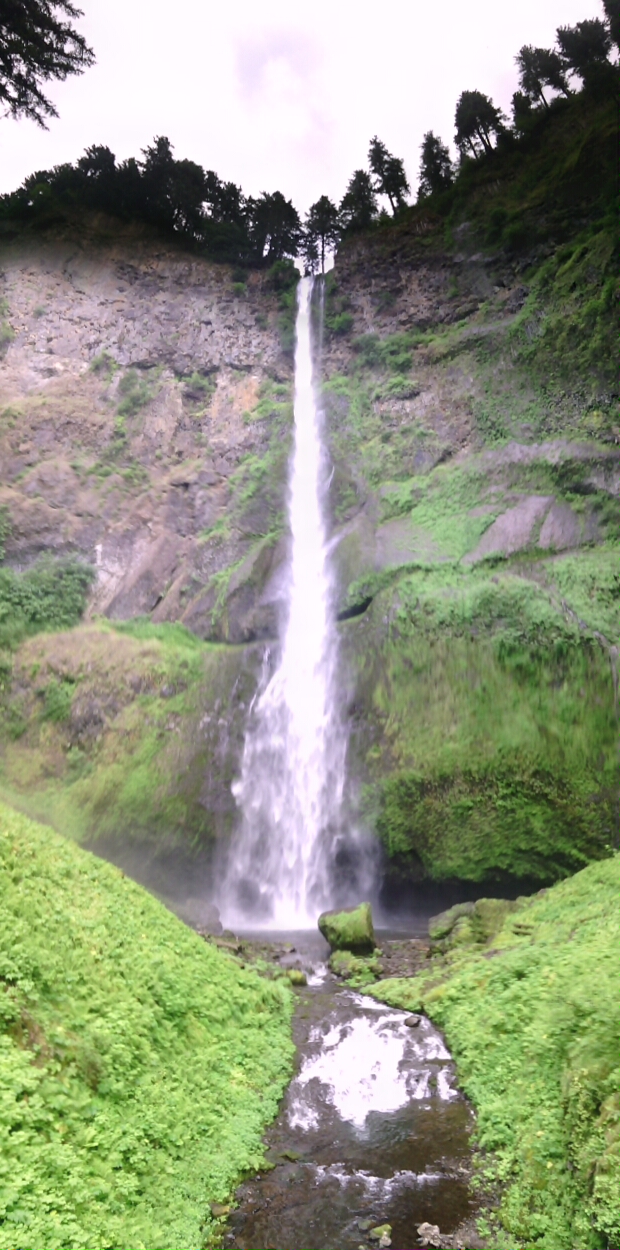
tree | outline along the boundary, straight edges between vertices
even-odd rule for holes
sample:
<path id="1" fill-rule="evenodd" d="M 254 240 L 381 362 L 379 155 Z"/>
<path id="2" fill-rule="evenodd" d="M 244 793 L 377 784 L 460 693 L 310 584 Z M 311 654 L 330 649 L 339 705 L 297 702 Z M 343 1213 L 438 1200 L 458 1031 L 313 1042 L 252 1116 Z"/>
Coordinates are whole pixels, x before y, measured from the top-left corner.
<path id="1" fill-rule="evenodd" d="M 309 271 L 314 273 L 314 266 L 318 267 L 320 259 L 321 274 L 325 272 L 325 256 L 327 251 L 336 246 L 340 237 L 339 213 L 337 208 L 327 196 L 323 195 L 320 199 L 311 206 L 306 219 L 305 231 L 302 249 Z"/>
<path id="2" fill-rule="evenodd" d="M 566 68 L 580 76 L 585 82 L 591 69 L 607 63 L 612 43 L 610 31 L 607 25 L 598 18 L 579 22 L 573 27 L 560 27 L 557 31 L 557 41 L 560 51 L 561 58 Z"/>
<path id="3" fill-rule="evenodd" d="M 532 99 L 519 90 L 512 95 L 512 107 L 514 128 L 517 133 L 524 134 L 531 130 L 536 118 L 536 113 L 532 106 Z"/>
<path id="4" fill-rule="evenodd" d="M 195 239 L 200 237 L 204 216 L 204 204 L 206 196 L 205 173 L 201 166 L 190 160 L 179 161 L 174 158 L 172 145 L 166 136 L 155 137 L 151 146 L 143 150 L 144 161 L 142 165 L 142 186 L 146 215 L 157 224 Z"/>
<path id="5" fill-rule="evenodd" d="M 365 170 L 356 170 L 351 178 L 340 205 L 339 213 L 341 230 L 349 233 L 367 229 L 377 217 L 377 205 L 376 194 L 371 177 Z"/>
<path id="6" fill-rule="evenodd" d="M 473 156 L 477 157 L 481 152 L 490 153 L 493 147 L 491 139 L 492 134 L 499 135 L 503 130 L 504 120 L 500 111 L 493 103 L 489 97 L 478 91 L 464 91 L 457 102 L 455 117 L 456 133 L 456 144 L 464 155 L 467 145 Z"/>
<path id="7" fill-rule="evenodd" d="M 553 50 L 524 45 L 515 59 L 519 72 L 519 79 L 523 94 L 532 102 L 541 101 L 547 110 L 549 105 L 544 93 L 544 88 L 562 92 L 566 97 L 570 95 L 563 61 L 558 52 Z"/>
<path id="8" fill-rule="evenodd" d="M 448 147 L 430 130 L 425 134 L 421 148 L 420 176 L 418 198 L 422 198 L 439 193 L 447 189 L 452 185 L 454 176 Z"/>
<path id="9" fill-rule="evenodd" d="M 5 116 L 27 117 L 46 129 L 45 117 L 58 117 L 56 108 L 43 92 L 42 84 L 52 79 L 65 80 L 69 75 L 80 74 L 94 62 L 94 53 L 85 40 L 63 16 L 74 19 L 83 15 L 69 0 L 0 0 L 0 104 Z"/>
<path id="10" fill-rule="evenodd" d="M 281 192 L 277 191 L 270 194 L 264 193 L 257 199 L 248 199 L 248 211 L 251 239 L 257 255 L 269 264 L 287 257 L 294 257 L 298 254 L 302 240 L 302 229 L 299 216 L 291 201 L 285 199 Z"/>
<path id="11" fill-rule="evenodd" d="M 380 194 L 385 194 L 390 202 L 390 206 L 394 215 L 403 207 L 406 195 L 410 194 L 410 187 L 405 173 L 403 160 L 389 153 L 384 143 L 376 136 L 370 141 L 369 154 L 369 163 L 371 172 L 375 177 L 374 188 Z"/>
<path id="12" fill-rule="evenodd" d="M 603 5 L 612 42 L 620 49 L 620 0 L 603 0 Z"/>
<path id="13" fill-rule="evenodd" d="M 205 198 L 211 219 L 216 222 L 232 224 L 239 226 L 244 226 L 246 219 L 246 202 L 241 188 L 232 182 L 223 182 L 214 171 L 208 170 L 205 176 Z"/>

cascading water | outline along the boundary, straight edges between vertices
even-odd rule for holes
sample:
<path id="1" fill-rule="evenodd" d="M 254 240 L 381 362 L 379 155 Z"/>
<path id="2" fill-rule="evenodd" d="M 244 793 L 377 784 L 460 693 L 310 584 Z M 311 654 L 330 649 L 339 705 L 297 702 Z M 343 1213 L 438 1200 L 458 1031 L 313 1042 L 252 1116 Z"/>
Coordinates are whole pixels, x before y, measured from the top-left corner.
<path id="1" fill-rule="evenodd" d="M 323 508 L 326 485 L 326 468 L 321 444 L 322 415 L 314 387 L 311 314 L 313 279 L 305 278 L 299 282 L 295 358 L 295 441 L 289 479 L 289 512 L 291 547 L 288 589 L 288 613 L 279 664 L 269 678 L 269 654 L 266 658 L 266 675 L 251 710 L 243 754 L 241 776 L 233 790 L 241 811 L 241 826 L 231 848 L 224 892 L 224 910 L 231 922 L 257 920 L 281 927 L 297 927 L 315 923 L 317 912 L 330 903 L 330 865 L 340 825 L 345 770 L 346 734 L 337 712 L 336 690 L 337 638 Z"/>

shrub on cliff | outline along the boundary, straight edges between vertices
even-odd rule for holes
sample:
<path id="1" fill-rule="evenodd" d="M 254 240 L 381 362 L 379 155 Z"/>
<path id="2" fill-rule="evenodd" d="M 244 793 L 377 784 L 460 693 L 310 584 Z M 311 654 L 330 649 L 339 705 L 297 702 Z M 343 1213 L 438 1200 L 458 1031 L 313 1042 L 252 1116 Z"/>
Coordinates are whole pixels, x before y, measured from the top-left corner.
<path id="1" fill-rule="evenodd" d="M 85 609 L 88 592 L 95 576 L 93 568 L 75 559 L 60 561 L 44 559 L 23 572 L 5 567 L 0 569 L 0 646 L 14 646 L 24 637 L 42 630 L 69 628 L 78 623 Z"/>

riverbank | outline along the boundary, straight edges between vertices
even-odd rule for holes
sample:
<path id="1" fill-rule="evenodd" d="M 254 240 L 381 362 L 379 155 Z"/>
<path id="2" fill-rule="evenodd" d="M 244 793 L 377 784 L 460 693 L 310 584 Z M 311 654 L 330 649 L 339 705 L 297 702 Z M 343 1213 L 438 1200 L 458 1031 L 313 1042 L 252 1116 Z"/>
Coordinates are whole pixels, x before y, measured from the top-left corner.
<path id="1" fill-rule="evenodd" d="M 587 868 L 550 889 L 515 904 L 461 916 L 423 972 L 411 978 L 389 978 L 365 990 L 382 1002 L 413 1011 L 422 1011 L 442 1029 L 457 1065 L 460 1086 L 476 1107 L 480 1184 L 500 1187 L 501 1197 L 497 1210 L 489 1214 L 486 1229 L 495 1244 L 508 1250 L 599 1250 L 620 1244 L 619 1072 L 617 1042 L 619 1019 L 618 973 L 620 857 Z"/>
<path id="2" fill-rule="evenodd" d="M 262 1132 L 274 1116 L 292 1067 L 291 993 L 285 980 L 268 981 L 205 941 L 115 867 L 92 856 L 50 830 L 0 805 L 0 1139 L 1 1145 L 0 1250 L 31 1250 L 35 1246 L 98 1250 L 123 1246 L 138 1250 L 164 1245 L 196 1250 L 206 1245 L 217 1226 L 210 1204 L 225 1203 L 241 1176 L 263 1160 Z"/>

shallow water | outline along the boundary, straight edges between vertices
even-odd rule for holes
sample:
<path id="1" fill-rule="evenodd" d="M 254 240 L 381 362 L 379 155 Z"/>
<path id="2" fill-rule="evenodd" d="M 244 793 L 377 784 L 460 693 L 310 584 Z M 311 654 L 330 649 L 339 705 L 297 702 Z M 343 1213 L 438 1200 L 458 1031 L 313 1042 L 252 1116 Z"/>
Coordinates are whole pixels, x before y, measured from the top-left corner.
<path id="1" fill-rule="evenodd" d="M 417 1029 L 405 1025 L 408 1013 L 393 1010 L 339 984 L 317 959 L 317 942 L 314 936 L 309 987 L 301 992 L 295 1022 L 298 1068 L 285 1096 L 278 1119 L 267 1133 L 267 1156 L 276 1167 L 243 1185 L 238 1192 L 239 1209 L 231 1215 L 227 1245 L 245 1250 L 351 1250 L 372 1244 L 367 1233 L 376 1225 L 390 1223 L 392 1250 L 404 1250 L 421 1244 L 416 1227 L 426 1221 L 450 1235 L 474 1214 L 474 1205 L 469 1189 L 471 1111 L 455 1084 L 455 1069 L 440 1033 L 423 1017 Z"/>

